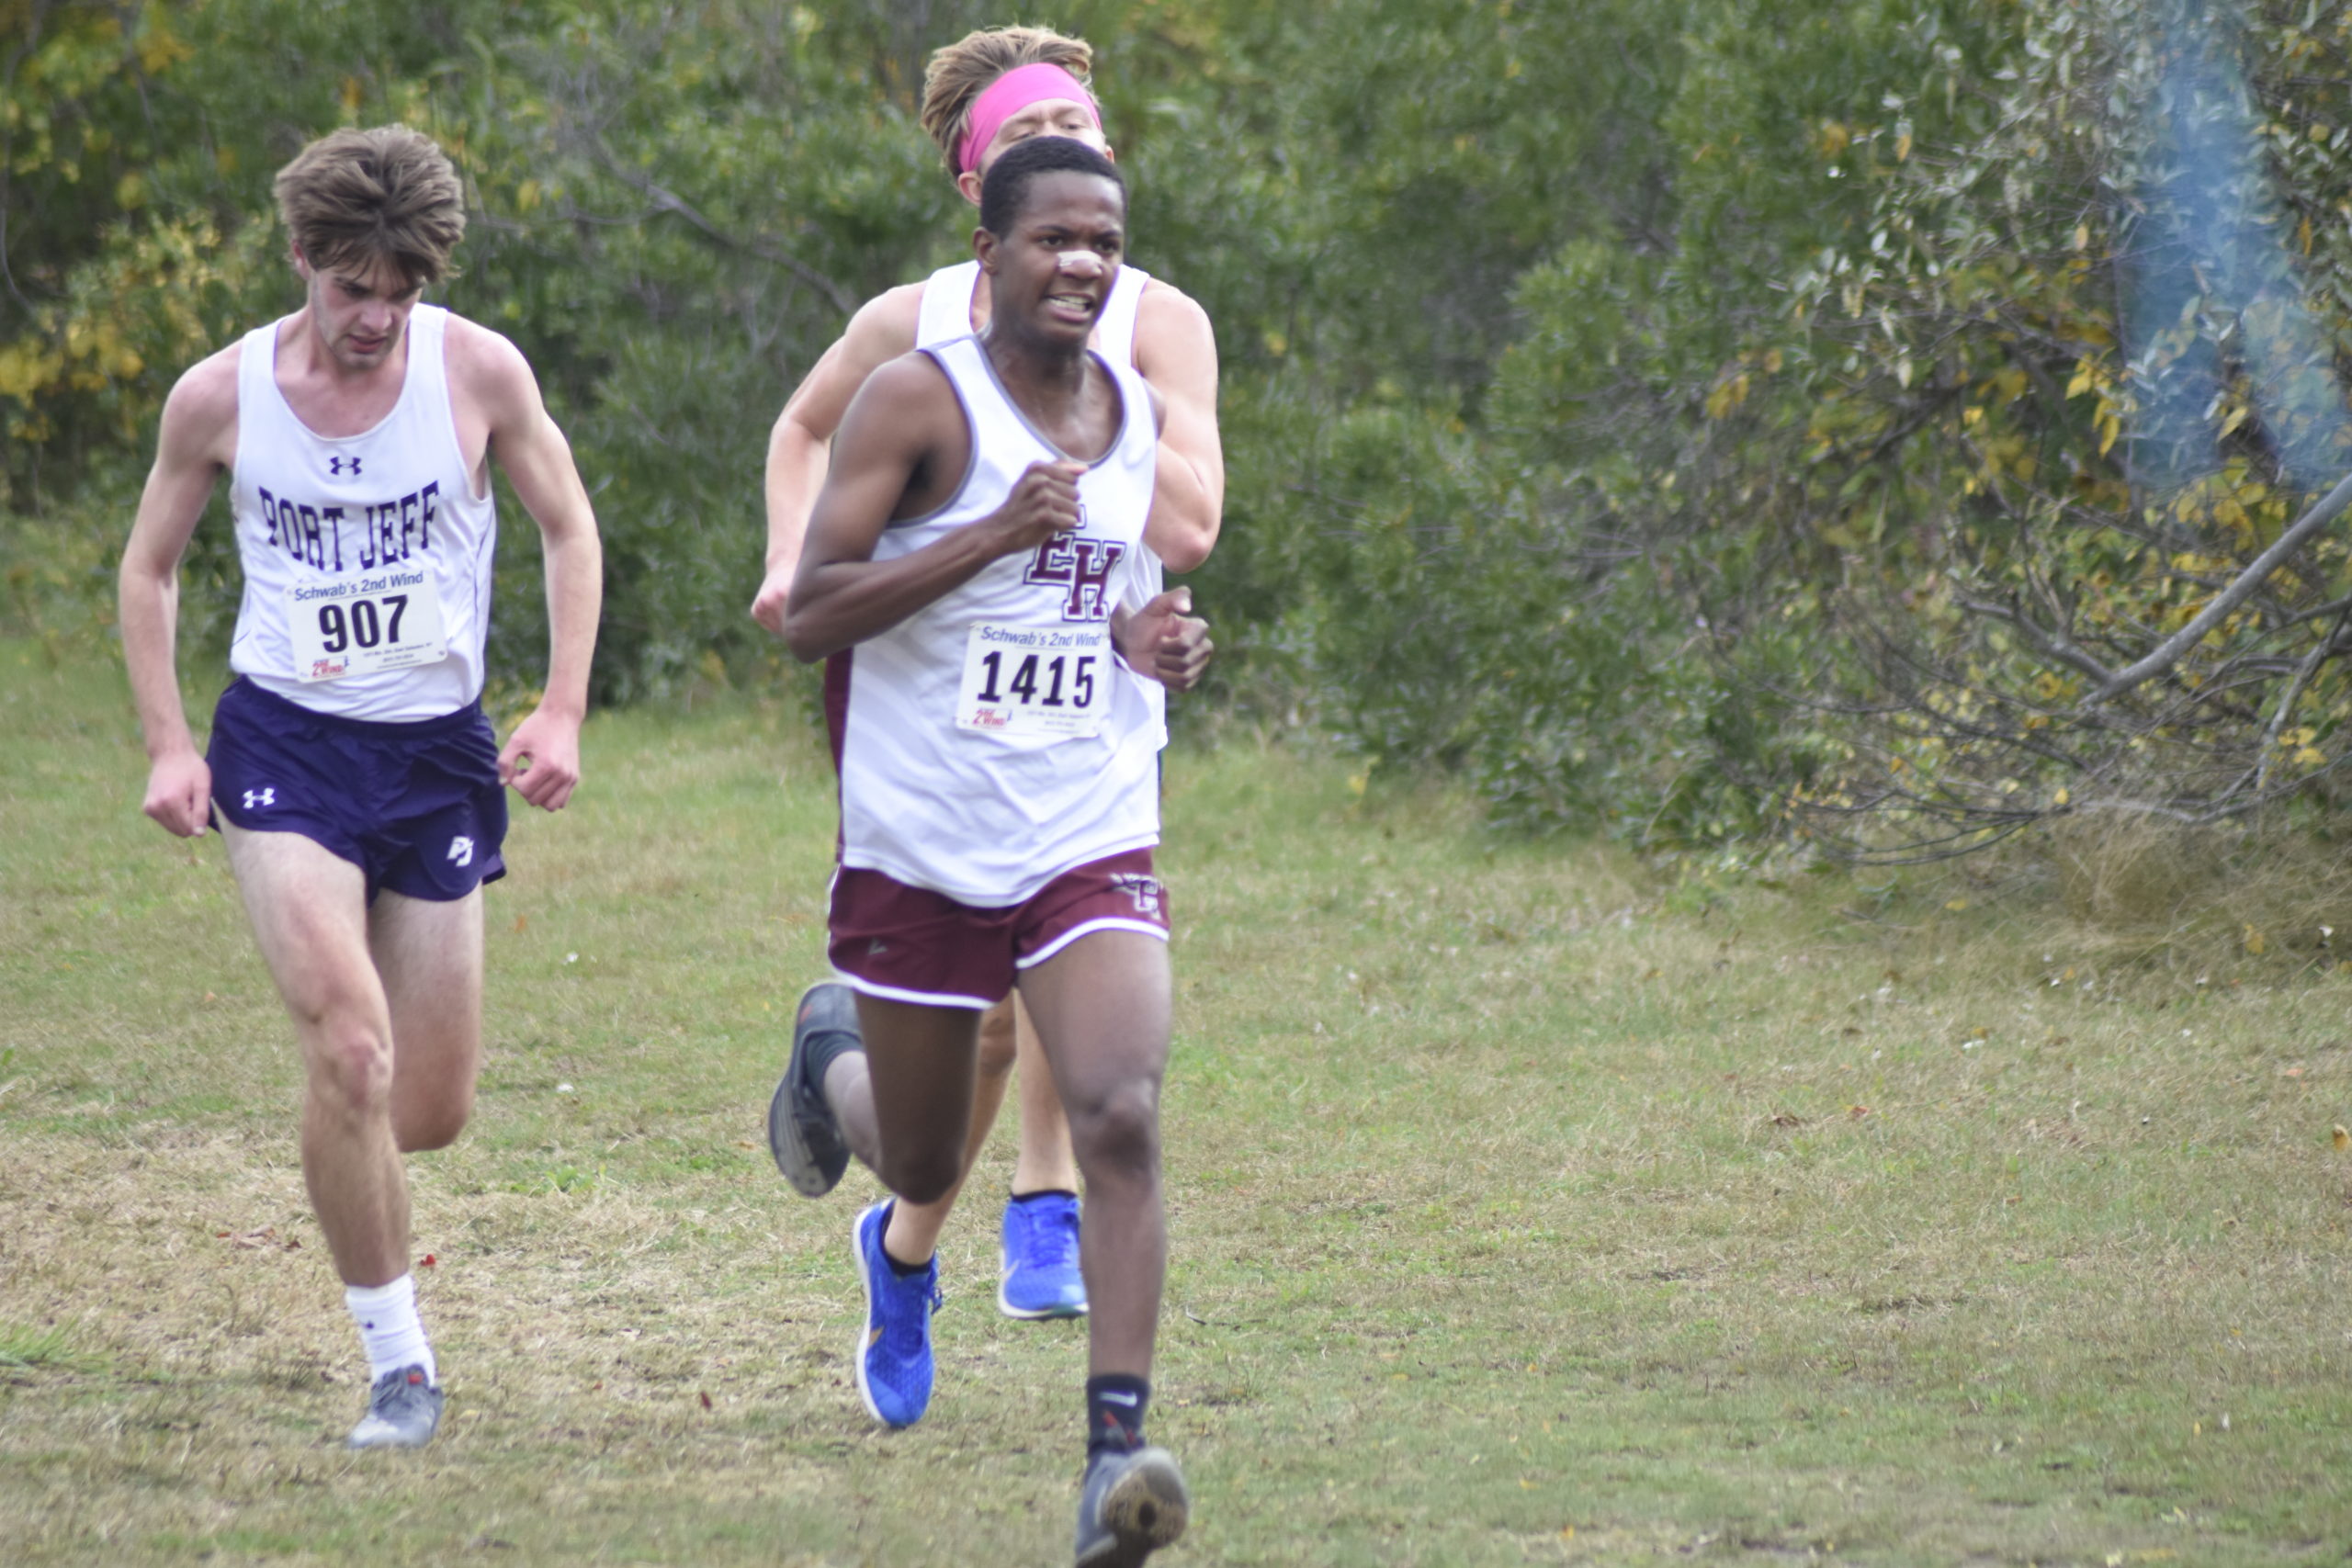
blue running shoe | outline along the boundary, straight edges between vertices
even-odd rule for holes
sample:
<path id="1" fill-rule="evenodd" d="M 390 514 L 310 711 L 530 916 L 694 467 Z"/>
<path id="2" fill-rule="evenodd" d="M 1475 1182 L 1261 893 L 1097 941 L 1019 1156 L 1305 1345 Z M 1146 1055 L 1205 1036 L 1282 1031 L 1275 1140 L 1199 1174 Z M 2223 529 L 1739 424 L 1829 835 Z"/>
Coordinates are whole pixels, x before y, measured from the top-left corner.
<path id="1" fill-rule="evenodd" d="M 1088 1313 L 1088 1298 L 1080 1263 L 1080 1207 L 1074 1195 L 1049 1190 L 1008 1201 L 1002 1219 L 1001 1281 L 998 1303 L 1001 1314 L 1013 1319 L 1031 1320 L 1075 1317 Z"/>
<path id="2" fill-rule="evenodd" d="M 859 1217 L 853 1232 L 853 1250 L 866 1293 L 866 1321 L 856 1355 L 857 1382 L 864 1403 L 876 1420 L 892 1428 L 902 1428 L 919 1422 L 927 1408 L 933 1384 L 933 1359 L 930 1334 L 932 1314 L 941 1303 L 935 1257 L 917 1273 L 899 1275 L 882 1247 L 892 1202 L 887 1199 L 866 1209 Z"/>

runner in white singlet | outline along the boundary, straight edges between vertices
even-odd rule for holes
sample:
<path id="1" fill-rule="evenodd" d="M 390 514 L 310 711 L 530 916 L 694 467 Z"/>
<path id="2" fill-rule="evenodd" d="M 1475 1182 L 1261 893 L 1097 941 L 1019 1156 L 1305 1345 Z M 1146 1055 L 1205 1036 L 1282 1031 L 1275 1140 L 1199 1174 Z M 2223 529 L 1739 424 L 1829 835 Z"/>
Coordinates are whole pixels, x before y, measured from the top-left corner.
<path id="1" fill-rule="evenodd" d="M 300 1147 L 305 1181 L 368 1362 L 369 1405 L 349 1446 L 416 1448 L 433 1437 L 443 1407 L 435 1356 L 416 1312 L 403 1154 L 452 1143 L 469 1116 L 481 1045 L 482 883 L 504 874 L 505 785 L 539 808 L 560 810 L 572 794 L 601 591 L 601 556 L 591 504 L 527 363 L 509 341 L 417 299 L 443 275 L 464 228 L 463 187 L 445 154 L 417 131 L 390 126 L 338 131 L 307 147 L 276 179 L 304 306 L 198 364 L 174 388 L 119 576 L 121 637 L 152 764 L 144 810 L 170 832 L 197 838 L 216 819 L 261 950 L 294 1021 L 305 1073 Z M 545 698 L 500 749 L 480 705 L 496 520 L 488 462 L 492 450 L 543 536 L 551 625 Z M 206 754 L 198 753 L 182 706 L 174 660 L 178 563 L 224 470 L 245 583 L 230 662 L 238 676 L 219 702 Z"/>
<path id="2" fill-rule="evenodd" d="M 797 1010 L 782 1153 L 796 1167 L 838 1140 L 906 1201 L 937 1201 L 966 1172 L 981 1010 L 1019 986 L 1067 1108 L 1086 1192 L 1080 1245 L 1090 1305 L 1086 1467 L 1076 1535 L 1079 1564 L 1135 1564 L 1183 1532 L 1190 1501 L 1174 1460 L 1143 1439 L 1166 1254 L 1157 1122 L 1170 1021 L 1167 895 L 1153 871 L 1161 726 L 1143 696 L 1149 676 L 1181 689 L 1197 679 L 1209 648 L 1182 588 L 1137 604 L 1127 570 L 1152 507 L 1160 406 L 1141 376 L 1087 347 L 1125 253 L 1125 191 L 1112 164 L 1076 140 L 1040 137 L 1007 152 L 989 172 L 975 247 L 997 299 L 988 331 L 892 361 L 870 377 L 850 407 L 789 601 L 786 640 L 800 659 L 829 658 L 842 789 L 842 850 L 828 925 L 838 982 L 812 987 Z M 936 1264 L 896 1259 L 886 1247 L 893 1199 L 861 1215 L 854 1244 L 870 1310 L 855 1364 L 868 1410 L 893 1427 L 918 1419 L 930 1396 L 931 1363 L 898 1353 L 923 1331 L 936 1298 Z"/>
<path id="3" fill-rule="evenodd" d="M 1112 362 L 1134 365 L 1159 397 L 1164 414 L 1146 545 L 1126 560 L 1138 603 L 1162 591 L 1162 563 L 1186 572 L 1205 560 L 1218 531 L 1225 476 L 1216 419 L 1216 351 L 1206 313 L 1174 287 L 1124 265 L 1093 333 L 1092 345 Z M 853 396 L 877 367 L 912 349 L 941 344 L 986 327 L 991 311 L 989 282 L 977 263 L 966 261 L 870 300 L 794 392 L 773 430 L 766 468 L 769 543 L 765 578 L 752 609 L 755 619 L 779 634 L 811 505 L 827 473 L 828 445 Z M 1087 1300 L 1076 1259 L 1076 1172 L 1066 1120 L 1031 1027 L 1010 1001 L 986 1016 L 969 1150 L 978 1158 L 1018 1059 L 1019 1144 L 1009 1199 L 1002 1214 L 999 1309 L 1010 1316 L 1040 1319 L 1084 1313 Z M 1040 135 L 1069 136 L 1109 155 L 1099 113 L 1084 83 L 1092 57 L 1088 44 L 1039 28 L 979 30 L 933 53 L 926 77 L 922 116 L 962 195 L 975 205 L 993 160 L 1021 141 Z M 900 1203 L 892 1212 L 888 1250 L 903 1262 L 928 1259 L 957 1197 L 954 1190 L 934 1204 Z M 831 1185 L 820 1178 L 795 1183 L 813 1197 Z M 1164 712 L 1164 691 L 1147 693 L 1155 716 Z"/>

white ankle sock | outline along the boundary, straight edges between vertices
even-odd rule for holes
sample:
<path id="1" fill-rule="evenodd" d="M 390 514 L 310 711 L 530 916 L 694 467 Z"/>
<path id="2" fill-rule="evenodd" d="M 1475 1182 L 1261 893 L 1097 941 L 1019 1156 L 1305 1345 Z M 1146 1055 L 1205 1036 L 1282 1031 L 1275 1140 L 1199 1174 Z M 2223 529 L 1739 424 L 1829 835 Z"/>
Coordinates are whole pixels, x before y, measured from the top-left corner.
<path id="1" fill-rule="evenodd" d="M 345 1286 L 345 1302 L 362 1338 L 368 1361 L 370 1382 L 390 1372 L 420 1363 L 424 1367 L 428 1382 L 437 1382 L 437 1371 L 431 1348 L 416 1310 L 413 1275 L 406 1274 L 380 1287 Z"/>

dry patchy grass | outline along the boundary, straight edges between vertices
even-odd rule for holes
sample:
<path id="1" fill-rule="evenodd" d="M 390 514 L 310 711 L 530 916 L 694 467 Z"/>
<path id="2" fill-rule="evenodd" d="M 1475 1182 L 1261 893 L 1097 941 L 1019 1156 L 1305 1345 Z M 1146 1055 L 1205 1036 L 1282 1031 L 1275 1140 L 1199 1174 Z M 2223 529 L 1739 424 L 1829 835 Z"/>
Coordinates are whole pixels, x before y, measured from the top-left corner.
<path id="1" fill-rule="evenodd" d="M 1951 882 L 1666 883 L 1606 851 L 1491 841 L 1442 795 L 1350 793 L 1341 767 L 1235 744 L 1171 758 L 1168 788 L 1181 996 L 1167 1128 L 1175 1244 L 1154 1428 L 1186 1459 L 1200 1506 L 1176 1564 L 1490 1564 L 1827 1557 L 1880 1562 L 2255 1562 L 2346 1551 L 2345 1243 L 2352 1161 L 2327 1135 L 2352 1113 L 2351 982 L 2301 953 L 2228 948 L 2226 964 L 2149 962 L 2073 916 Z M 589 790 L 564 818 L 523 822 L 492 905 L 491 1050 L 477 1121 L 458 1148 L 413 1162 L 425 1307 L 453 1391 L 446 1437 L 420 1456 L 346 1456 L 334 1441 L 358 1408 L 356 1358 L 293 1156 L 291 1050 L 213 846 L 174 846 L 135 817 L 139 759 L 118 682 L 0 654 L 0 1537 L 23 1562 L 1031 1562 L 1066 1560 L 1083 1336 L 992 1313 L 993 1203 L 978 1199 L 944 1244 L 940 1396 L 914 1431 L 873 1431 L 848 1375 L 858 1295 L 843 1240 L 857 1198 L 792 1200 L 759 1142 L 786 1004 L 818 964 L 831 811 L 823 759 L 797 716 L 740 702 L 692 719 L 606 716 L 591 729 Z M 975 1190 L 1004 1179 L 1000 1145 Z"/>

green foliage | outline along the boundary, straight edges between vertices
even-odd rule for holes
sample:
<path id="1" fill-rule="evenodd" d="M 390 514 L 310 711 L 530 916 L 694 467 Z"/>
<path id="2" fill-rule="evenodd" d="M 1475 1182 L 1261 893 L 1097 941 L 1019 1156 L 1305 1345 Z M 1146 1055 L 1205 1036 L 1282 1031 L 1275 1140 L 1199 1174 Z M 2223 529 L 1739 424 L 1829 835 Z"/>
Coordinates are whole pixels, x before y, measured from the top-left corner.
<path id="1" fill-rule="evenodd" d="M 2262 0 L 2243 22 L 2205 5 L 1955 0 L 1325 0 L 1274 8 L 1220 0 L 1072 0 L 1035 18 L 1092 37 L 1110 128 L 1134 183 L 1137 260 L 1203 301 L 1219 331 L 1229 485 L 1225 538 L 1194 586 L 1220 629 L 1219 701 L 1328 727 L 1383 767 L 1459 769 L 1508 823 L 1599 826 L 1665 848 L 1770 834 L 1800 817 L 1889 805 L 1978 828 L 2011 826 L 2102 791 L 2197 813 L 2327 786 L 2352 692 L 2323 637 L 2352 581 L 2343 547 L 2317 544 L 2115 725 L 2075 711 L 2092 679 L 2189 619 L 2352 450 L 2335 374 L 2352 317 L 2347 6 Z M 912 118 L 924 53 L 993 15 L 974 5 L 880 0 L 823 9 L 730 1 L 441 2 L 0 3 L 0 128 L 9 287 L 0 303 L 0 398 L 12 515 L 0 536 L 15 601 L 92 576 L 64 545 L 120 510 L 171 375 L 292 301 L 268 205 L 268 172 L 327 125 L 404 118 L 440 137 L 472 183 L 473 225 L 447 303 L 513 335 L 533 359 L 594 491 L 611 561 L 597 694 L 636 699 L 778 664 L 743 612 L 760 569 L 760 462 L 775 412 L 860 300 L 959 254 L 968 221 Z M 510 506 L 492 660 L 503 680 L 528 684 L 545 638 L 531 528 Z M 232 602 L 237 574 L 216 525 L 189 562 L 195 620 Z"/>

